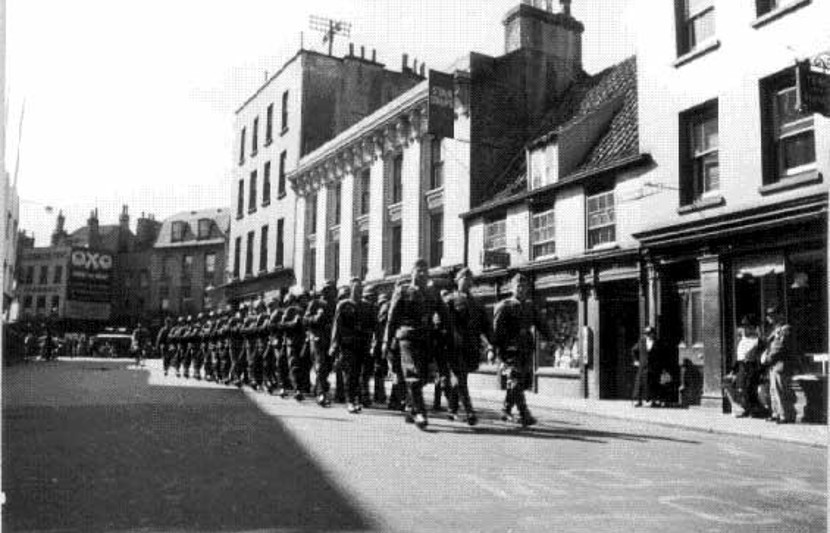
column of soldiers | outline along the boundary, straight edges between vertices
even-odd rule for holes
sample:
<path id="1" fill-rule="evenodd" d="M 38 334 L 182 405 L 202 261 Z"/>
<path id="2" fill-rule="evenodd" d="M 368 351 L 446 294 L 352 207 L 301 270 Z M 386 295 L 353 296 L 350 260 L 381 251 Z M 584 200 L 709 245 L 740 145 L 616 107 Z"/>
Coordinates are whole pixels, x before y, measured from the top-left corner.
<path id="1" fill-rule="evenodd" d="M 374 402 L 405 413 L 405 420 L 424 430 L 428 424 L 423 388 L 433 370 L 449 401 L 449 419 L 458 420 L 459 408 L 464 410 L 466 423 L 474 426 L 478 421 L 469 393 L 466 376 L 478 367 L 483 349 L 492 362 L 497 353 L 503 363 L 507 386 L 502 418 L 529 426 L 535 423 L 523 396 L 532 376 L 533 327 L 544 333 L 544 327 L 528 299 L 528 281 L 520 274 L 513 279 L 513 296 L 498 304 L 492 327 L 483 307 L 471 293 L 472 274 L 463 268 L 456 277 L 457 291 L 441 295 L 430 282 L 427 263 L 420 259 L 414 264 L 409 282 L 398 284 L 390 300 L 384 293 L 377 297 L 371 286 L 364 291 L 361 279 L 355 278 L 338 292 L 331 281 L 316 293 L 282 291 L 267 303 L 260 299 L 249 307 L 243 303 L 234 311 L 230 309 L 167 320 L 157 335 L 156 348 L 162 356 L 164 375 L 174 370 L 176 377 L 193 378 L 260 390 L 301 401 L 311 394 L 320 406 L 327 407 L 334 401 L 343 400 L 349 413 L 359 413 Z M 391 376 L 391 391 L 387 398 L 385 380 Z M 331 373 L 337 386 L 333 394 L 329 387 Z M 519 420 L 513 418 L 513 407 L 519 410 Z M 315 383 L 309 379 L 314 369 Z"/>

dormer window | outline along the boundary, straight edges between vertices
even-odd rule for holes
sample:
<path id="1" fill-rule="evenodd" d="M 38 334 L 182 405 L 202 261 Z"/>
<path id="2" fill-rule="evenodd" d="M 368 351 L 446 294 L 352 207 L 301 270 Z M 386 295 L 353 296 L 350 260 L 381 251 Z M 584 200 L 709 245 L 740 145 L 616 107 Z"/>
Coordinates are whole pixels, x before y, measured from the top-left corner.
<path id="1" fill-rule="evenodd" d="M 198 240 L 207 239 L 210 237 L 211 227 L 211 219 L 204 218 L 199 220 L 198 225 Z"/>
<path id="2" fill-rule="evenodd" d="M 172 230 L 171 237 L 171 242 L 183 242 L 185 235 L 187 226 L 186 222 L 182 221 L 173 221 L 171 229 Z"/>

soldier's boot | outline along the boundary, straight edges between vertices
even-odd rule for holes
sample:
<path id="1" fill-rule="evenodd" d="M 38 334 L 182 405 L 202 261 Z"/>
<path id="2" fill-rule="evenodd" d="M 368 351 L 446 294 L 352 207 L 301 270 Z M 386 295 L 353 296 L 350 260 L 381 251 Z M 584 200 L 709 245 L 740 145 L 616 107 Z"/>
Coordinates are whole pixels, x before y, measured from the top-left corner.
<path id="1" fill-rule="evenodd" d="M 442 400 L 443 384 L 438 380 L 436 380 L 434 388 L 433 403 L 432 411 L 437 412 L 443 412 L 444 408 L 441 406 Z"/>
<path id="2" fill-rule="evenodd" d="M 512 410 L 515 403 L 514 395 L 515 391 L 510 387 L 506 392 L 505 398 L 503 406 L 501 413 L 501 420 L 505 421 L 514 422 L 515 418 L 513 417 Z"/>
<path id="3" fill-rule="evenodd" d="M 376 403 L 383 404 L 387 402 L 387 396 L 385 388 L 385 379 L 381 376 L 374 376 L 374 400 Z"/>
<path id="4" fill-rule="evenodd" d="M 367 407 L 371 407 L 372 403 L 372 396 L 370 393 L 370 378 L 367 377 L 362 380 L 361 386 L 361 405 Z"/>
<path id="5" fill-rule="evenodd" d="M 516 399 L 516 404 L 520 414 L 519 423 L 524 427 L 535 425 L 537 421 L 531 414 L 527 406 L 524 391 L 518 390 L 515 395 Z"/>

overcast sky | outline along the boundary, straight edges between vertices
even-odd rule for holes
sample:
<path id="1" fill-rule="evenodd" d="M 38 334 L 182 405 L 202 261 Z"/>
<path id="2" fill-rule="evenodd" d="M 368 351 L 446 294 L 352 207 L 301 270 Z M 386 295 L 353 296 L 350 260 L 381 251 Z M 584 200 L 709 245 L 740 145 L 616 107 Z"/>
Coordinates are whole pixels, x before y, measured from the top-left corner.
<path id="1" fill-rule="evenodd" d="M 352 38 L 336 41 L 335 55 L 344 55 L 350 41 L 377 50 L 379 60 L 398 71 L 402 52 L 437 69 L 472 50 L 498 56 L 503 52 L 502 16 L 520 0 L 306 0 L 302 2 L 268 0 L 7 0 L 7 97 L 9 105 L 7 167 L 13 174 L 18 139 L 17 126 L 25 99 L 25 110 L 20 161 L 21 227 L 36 234 L 38 245 L 47 245 L 58 209 L 64 209 L 69 231 L 85 224 L 90 209 L 98 206 L 101 224 L 115 224 L 122 204 L 129 204 L 132 226 L 140 212 L 154 213 L 158 220 L 182 210 L 231 205 L 232 122 L 234 110 L 262 84 L 266 71 L 273 73 L 298 50 L 302 31 L 306 48 L 324 51 L 321 35 L 307 29 L 310 13 L 351 21 Z M 632 0 L 573 0 L 573 15 L 584 23 L 583 60 L 587 72 L 595 72 L 634 53 Z M 48 214 L 45 206 L 54 206 L 55 212 Z"/>

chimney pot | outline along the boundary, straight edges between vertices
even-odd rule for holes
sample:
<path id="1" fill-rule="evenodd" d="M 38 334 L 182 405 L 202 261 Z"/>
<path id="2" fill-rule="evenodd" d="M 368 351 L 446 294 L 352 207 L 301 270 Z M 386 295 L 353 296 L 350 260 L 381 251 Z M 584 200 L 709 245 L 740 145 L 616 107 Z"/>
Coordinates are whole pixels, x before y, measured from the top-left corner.
<path id="1" fill-rule="evenodd" d="M 378 62 L 376 60 L 376 49 L 373 48 L 372 51 L 372 62 L 374 63 Z"/>
<path id="2" fill-rule="evenodd" d="M 354 55 L 354 43 L 350 43 L 349 46 L 349 57 L 353 57 Z"/>
<path id="3" fill-rule="evenodd" d="M 361 45 L 360 50 L 360 55 L 361 59 L 364 59 L 365 57 L 365 46 Z"/>
<path id="4" fill-rule="evenodd" d="M 570 16 L 571 14 L 571 0 L 560 0 L 560 2 L 562 6 L 562 13 L 565 15 Z"/>
<path id="5" fill-rule="evenodd" d="M 420 73 L 421 77 L 425 77 L 426 68 L 425 67 L 425 63 L 421 63 L 420 69 Z"/>
<path id="6" fill-rule="evenodd" d="M 406 71 L 408 68 L 408 54 L 404 53 L 402 56 L 402 71 Z"/>

